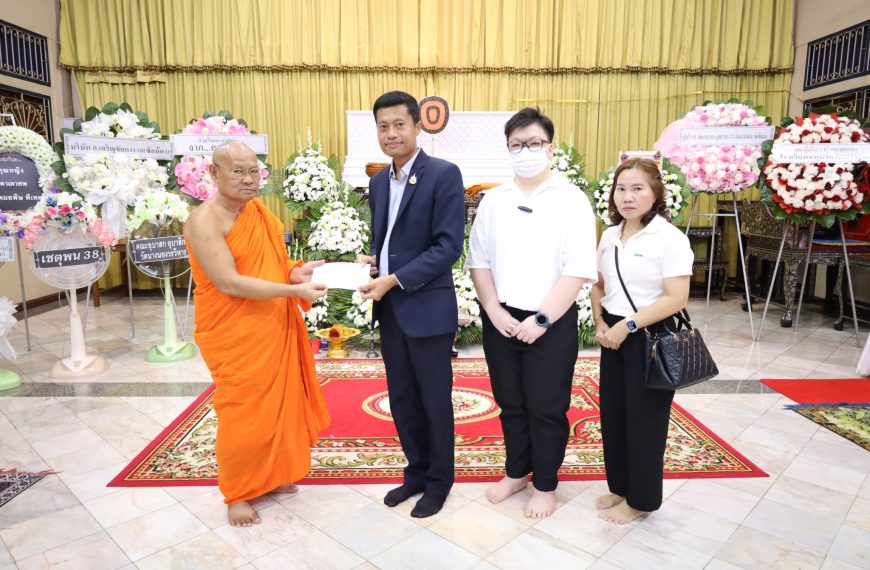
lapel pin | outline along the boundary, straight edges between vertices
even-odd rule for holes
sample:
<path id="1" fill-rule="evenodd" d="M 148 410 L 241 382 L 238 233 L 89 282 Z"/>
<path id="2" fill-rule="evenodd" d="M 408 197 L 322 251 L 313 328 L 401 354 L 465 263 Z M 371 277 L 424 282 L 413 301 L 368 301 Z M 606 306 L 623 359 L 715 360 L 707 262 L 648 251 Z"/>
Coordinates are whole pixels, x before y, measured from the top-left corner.
<path id="1" fill-rule="evenodd" d="M 409 182 L 411 185 L 415 185 L 417 181 L 417 179 L 416 174 L 414 174 L 410 177 Z"/>

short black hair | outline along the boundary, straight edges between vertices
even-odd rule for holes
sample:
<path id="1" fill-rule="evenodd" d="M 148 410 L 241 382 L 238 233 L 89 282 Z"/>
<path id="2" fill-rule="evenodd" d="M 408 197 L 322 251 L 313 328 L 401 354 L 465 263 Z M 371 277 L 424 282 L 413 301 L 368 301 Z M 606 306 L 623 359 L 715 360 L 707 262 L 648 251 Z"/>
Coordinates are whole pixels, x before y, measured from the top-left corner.
<path id="1" fill-rule="evenodd" d="M 518 129 L 524 128 L 533 124 L 538 124 L 544 129 L 547 134 L 549 143 L 553 141 L 554 133 L 554 126 L 552 121 L 537 108 L 526 107 L 513 115 L 505 124 L 505 136 L 508 140 L 512 132 Z"/>
<path id="2" fill-rule="evenodd" d="M 417 100 L 411 95 L 405 92 L 399 91 L 393 91 L 382 94 L 375 102 L 373 108 L 373 113 L 377 119 L 377 111 L 383 108 L 387 108 L 404 104 L 415 125 L 420 122 L 420 110 Z"/>

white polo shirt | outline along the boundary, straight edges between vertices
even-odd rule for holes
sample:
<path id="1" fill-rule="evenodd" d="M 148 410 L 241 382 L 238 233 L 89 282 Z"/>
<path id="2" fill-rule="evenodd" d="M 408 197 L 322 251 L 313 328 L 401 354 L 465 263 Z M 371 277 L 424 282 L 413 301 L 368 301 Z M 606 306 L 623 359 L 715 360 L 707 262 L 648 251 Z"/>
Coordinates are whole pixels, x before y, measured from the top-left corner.
<path id="1" fill-rule="evenodd" d="M 614 247 L 619 251 L 619 268 L 626 286 L 638 310 L 645 308 L 664 295 L 664 278 L 691 275 L 694 256 L 687 236 L 662 216 L 657 215 L 647 226 L 630 238 L 624 247 L 620 239 L 623 223 L 609 228 L 603 233 L 598 248 L 598 269 L 604 279 L 605 296 L 601 300 L 601 305 L 610 315 L 629 316 L 635 312 L 625 295 L 618 277 L 614 257 Z"/>
<path id="2" fill-rule="evenodd" d="M 555 172 L 528 197 L 513 183 L 488 190 L 479 205 L 471 231 L 466 269 L 482 268 L 491 270 L 499 301 L 515 308 L 536 312 L 561 276 L 579 277 L 591 282 L 598 281 L 595 257 L 596 224 L 592 209 L 585 194 L 562 175 Z"/>

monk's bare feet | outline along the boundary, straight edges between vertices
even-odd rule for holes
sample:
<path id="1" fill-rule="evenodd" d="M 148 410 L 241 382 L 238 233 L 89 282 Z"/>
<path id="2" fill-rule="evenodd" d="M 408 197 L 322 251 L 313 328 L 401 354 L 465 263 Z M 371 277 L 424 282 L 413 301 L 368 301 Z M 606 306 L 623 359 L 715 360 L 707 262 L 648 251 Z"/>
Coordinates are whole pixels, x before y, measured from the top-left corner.
<path id="1" fill-rule="evenodd" d="M 551 515 L 555 509 L 556 498 L 555 491 L 545 492 L 533 489 L 531 497 L 526 504 L 524 511 L 525 518 L 542 519 Z"/>
<path id="2" fill-rule="evenodd" d="M 629 506 L 625 500 L 600 513 L 599 517 L 613 524 L 626 524 L 640 517 L 648 514 L 648 512 L 637 510 Z"/>
<path id="3" fill-rule="evenodd" d="M 248 527 L 261 522 L 259 515 L 249 502 L 244 501 L 242 502 L 228 505 L 228 521 L 231 526 L 242 527 Z"/>
<path id="4" fill-rule="evenodd" d="M 626 497 L 615 494 L 606 494 L 598 497 L 595 501 L 595 508 L 601 510 L 608 509 L 624 501 Z"/>
<path id="5" fill-rule="evenodd" d="M 271 493 L 280 494 L 284 494 L 293 495 L 298 494 L 299 490 L 296 484 L 292 483 L 287 483 L 277 487 L 271 491 Z"/>
<path id="6" fill-rule="evenodd" d="M 502 502 L 510 496 L 525 489 L 528 483 L 528 481 L 526 477 L 516 479 L 505 476 L 504 478 L 486 491 L 485 496 L 490 503 L 496 504 Z"/>

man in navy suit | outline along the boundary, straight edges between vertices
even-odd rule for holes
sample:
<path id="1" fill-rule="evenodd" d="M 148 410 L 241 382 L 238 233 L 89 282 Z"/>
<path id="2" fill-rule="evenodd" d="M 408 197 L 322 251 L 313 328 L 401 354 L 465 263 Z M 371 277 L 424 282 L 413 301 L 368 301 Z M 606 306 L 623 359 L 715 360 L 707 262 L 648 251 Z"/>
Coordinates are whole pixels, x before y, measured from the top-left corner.
<path id="1" fill-rule="evenodd" d="M 391 508 L 418 493 L 424 493 L 410 514 L 418 518 L 428 517 L 440 511 L 452 486 L 454 477 L 454 425 L 451 395 L 452 385 L 451 347 L 457 324 L 458 311 L 451 268 L 461 255 L 464 238 L 464 190 L 460 170 L 453 164 L 427 155 L 417 147 L 416 139 L 421 130 L 420 113 L 416 99 L 407 93 L 395 91 L 379 96 L 373 107 L 380 147 L 394 161 L 370 180 L 369 203 L 372 215 L 372 242 L 369 256 L 359 255 L 356 261 L 371 264 L 376 278 L 359 289 L 363 297 L 374 300 L 374 318 L 379 321 L 391 411 L 408 465 L 405 469 L 403 485 L 388 492 L 383 501 Z"/>

